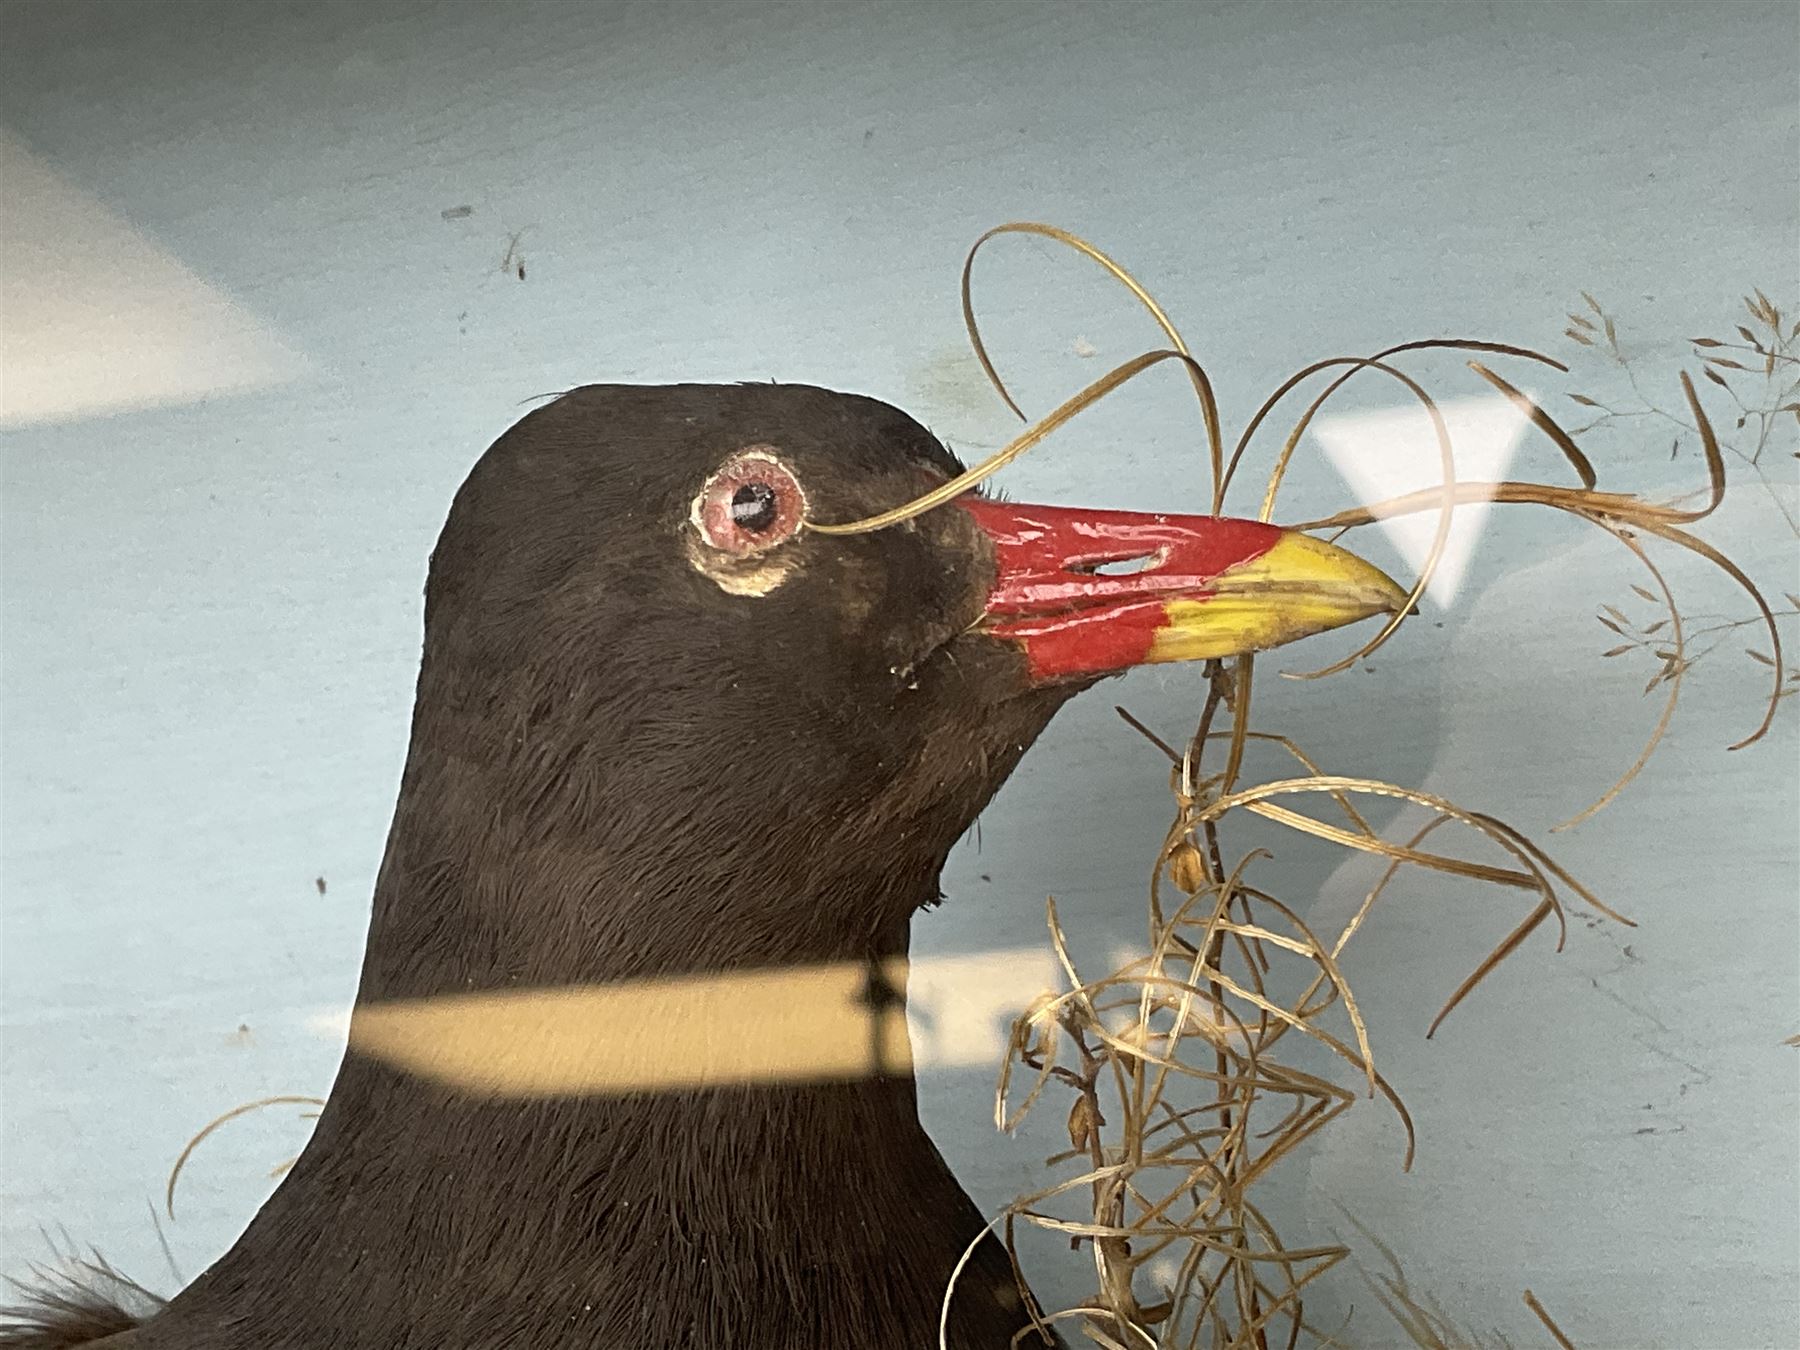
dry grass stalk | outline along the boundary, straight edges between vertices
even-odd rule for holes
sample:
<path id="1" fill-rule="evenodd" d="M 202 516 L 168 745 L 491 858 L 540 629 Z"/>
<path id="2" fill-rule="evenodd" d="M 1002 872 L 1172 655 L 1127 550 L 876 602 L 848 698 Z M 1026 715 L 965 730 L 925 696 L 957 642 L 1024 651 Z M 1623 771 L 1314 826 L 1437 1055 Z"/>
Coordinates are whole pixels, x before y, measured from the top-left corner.
<path id="1" fill-rule="evenodd" d="M 165 1209 L 170 1219 L 175 1217 L 173 1205 L 176 1185 L 187 1163 L 200 1144 L 225 1124 L 258 1110 L 277 1105 L 301 1105 L 323 1108 L 324 1099 L 312 1096 L 283 1094 L 265 1097 L 244 1103 L 219 1114 L 192 1136 L 180 1152 L 172 1166 L 166 1182 Z M 290 1159 L 271 1170 L 271 1177 L 281 1177 L 296 1159 Z M 319 1112 L 315 1110 L 300 1113 L 300 1119 L 317 1119 Z"/>
<path id="2" fill-rule="evenodd" d="M 1800 498 L 1792 476 L 1780 480 L 1778 464 L 1800 459 L 1800 327 L 1759 289 L 1741 300 L 1749 322 L 1736 324 L 1730 338 L 1698 337 L 1687 339 L 1706 379 L 1724 391 L 1734 405 L 1715 434 L 1721 449 L 1755 477 L 1795 538 L 1800 540 Z M 1671 460 L 1703 440 L 1695 419 L 1658 405 L 1646 395 L 1636 356 L 1619 339 L 1620 326 L 1595 297 L 1583 292 L 1586 311 L 1572 312 L 1566 336 L 1582 350 L 1588 393 L 1568 393 L 1567 398 L 1592 416 L 1569 434 L 1591 440 L 1617 436 L 1638 447 L 1652 429 L 1669 436 Z M 1686 635 L 1689 644 L 1679 658 L 1667 639 L 1668 617 L 1662 598 L 1638 585 L 1631 596 L 1601 607 L 1595 618 L 1619 641 L 1602 654 L 1607 659 L 1636 654 L 1656 661 L 1644 693 L 1689 672 L 1697 663 L 1763 622 L 1757 614 L 1695 615 Z M 1800 594 L 1787 591 L 1775 616 L 1790 621 L 1800 616 Z M 1778 695 L 1785 698 L 1800 692 L 1800 670 L 1790 671 Z M 1773 664 L 1769 652 L 1746 646 L 1743 654 L 1765 667 Z M 1651 607 L 1647 616 L 1628 615 L 1640 602 Z"/>

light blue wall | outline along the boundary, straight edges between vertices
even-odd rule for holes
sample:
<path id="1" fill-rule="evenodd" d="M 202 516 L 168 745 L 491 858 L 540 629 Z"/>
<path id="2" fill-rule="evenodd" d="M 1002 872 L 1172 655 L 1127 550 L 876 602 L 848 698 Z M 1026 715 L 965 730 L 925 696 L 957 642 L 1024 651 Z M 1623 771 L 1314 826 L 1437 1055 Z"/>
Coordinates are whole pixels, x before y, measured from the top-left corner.
<path id="1" fill-rule="evenodd" d="M 165 1268 L 146 1204 L 189 1133 L 237 1101 L 328 1085 L 405 738 L 425 555 L 466 466 L 534 395 L 591 380 L 792 378 L 897 401 L 967 451 L 999 444 L 1011 425 L 964 350 L 953 287 L 964 249 L 986 227 L 1019 216 L 1062 223 L 1108 246 L 1153 286 L 1213 371 L 1233 425 L 1282 374 L 1312 358 L 1445 333 L 1551 344 L 1584 286 L 1616 306 L 1659 389 L 1695 328 L 1725 326 L 1748 285 L 1798 301 L 1795 63 L 1800 27 L 1793 4 L 818 4 L 733 0 L 524 7 L 423 1 L 374 5 L 10 4 L 0 22 L 0 127 L 6 147 L 8 399 L 37 400 L 4 431 L 4 1089 L 0 1266 L 15 1271 L 56 1227 L 154 1282 Z M 1757 749 L 1724 752 L 1754 721 L 1761 670 L 1727 651 L 1703 667 L 1660 757 L 1613 810 L 1554 843 L 1558 857 L 1643 925 L 1633 933 L 1576 924 L 1560 957 L 1538 937 L 1428 1044 L 1430 1012 L 1518 915 L 1491 895 L 1415 879 L 1351 949 L 1380 1064 L 1417 1116 L 1423 1147 L 1409 1179 L 1384 1108 L 1360 1104 L 1283 1183 L 1276 1214 L 1290 1240 L 1328 1235 L 1341 1201 L 1396 1248 L 1413 1282 L 1469 1322 L 1533 1342 L 1517 1293 L 1530 1284 L 1582 1347 L 1800 1344 L 1800 1130 L 1793 1049 L 1800 971 L 1794 713 Z M 1258 711 L 1341 769 L 1431 787 L 1541 834 L 1611 780 L 1653 722 L 1639 667 L 1601 662 L 1593 609 L 1636 581 L 1619 549 L 1558 519 L 1493 517 L 1463 591 L 1360 670 L 1319 685 L 1268 681 Z M 1178 733 L 1197 710 L 1193 672 L 1139 672 L 1064 714 L 952 862 L 948 904 L 915 925 L 922 958 L 1037 942 L 1049 892 L 1096 961 L 1136 938 L 1143 875 L 1168 819 L 1162 771 L 1108 705 Z M 1015 242 L 980 271 L 998 353 L 1038 411 L 1156 335 L 1077 261 Z M 1022 498 L 1201 509 L 1193 413 L 1167 372 L 1020 464 L 1006 482 Z M 197 1158 L 167 1242 L 190 1278 L 236 1235 L 306 1126 L 278 1113 L 242 1122 Z M 923 1081 L 933 1134 L 984 1205 L 1032 1185 L 1058 1122 L 1011 1141 L 992 1131 L 986 1071 L 935 1069 Z M 1711 533 L 1785 590 L 1796 550 L 1769 496 L 1746 490 Z M 1278 875 L 1340 920 L 1371 873 L 1287 840 Z M 1615 441 L 1604 479 L 1661 492 L 1697 477 L 1656 450 Z M 1050 1243 L 1036 1266 L 1047 1292 L 1075 1296 L 1088 1271 Z M 1315 451 L 1291 510 L 1336 503 L 1346 489 Z M 1350 1281 L 1318 1309 L 1324 1325 L 1352 1301 L 1365 1344 L 1390 1334 Z M 1709 574 L 1677 564 L 1697 609 L 1737 604 Z M 1552 452 L 1531 441 L 1515 471 L 1558 475 Z M 514 231 L 527 278 L 500 269 Z M 1773 468 L 1792 510 L 1794 460 Z"/>

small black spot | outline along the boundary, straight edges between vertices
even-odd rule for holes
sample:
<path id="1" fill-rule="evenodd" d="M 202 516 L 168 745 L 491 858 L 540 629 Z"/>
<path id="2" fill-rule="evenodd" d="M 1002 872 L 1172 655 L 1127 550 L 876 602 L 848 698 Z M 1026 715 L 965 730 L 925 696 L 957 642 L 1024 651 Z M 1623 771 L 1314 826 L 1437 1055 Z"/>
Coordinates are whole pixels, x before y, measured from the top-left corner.
<path id="1" fill-rule="evenodd" d="M 318 894 L 322 896 L 326 894 L 327 890 L 327 884 L 326 879 L 322 876 L 315 877 L 315 886 Z"/>

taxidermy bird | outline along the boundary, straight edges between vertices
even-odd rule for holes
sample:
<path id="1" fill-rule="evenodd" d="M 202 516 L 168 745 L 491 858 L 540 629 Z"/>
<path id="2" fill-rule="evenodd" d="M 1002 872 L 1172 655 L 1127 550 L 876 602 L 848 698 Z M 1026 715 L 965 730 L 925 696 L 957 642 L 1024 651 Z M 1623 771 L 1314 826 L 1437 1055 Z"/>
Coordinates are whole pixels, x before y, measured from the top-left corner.
<path id="1" fill-rule="evenodd" d="M 876 400 L 795 385 L 585 386 L 529 413 L 487 450 L 459 490 L 429 565 L 422 658 L 406 766 L 377 883 L 348 1052 L 306 1149 L 231 1250 L 169 1301 L 131 1308 L 97 1282 L 46 1285 L 0 1321 L 0 1348 L 127 1350 L 665 1350 L 673 1347 L 917 1349 L 937 1345 L 946 1284 L 969 1249 L 947 1310 L 948 1344 L 963 1350 L 1038 1344 L 1007 1255 L 920 1125 L 898 1001 L 913 914 L 937 902 L 946 856 L 1065 701 L 1104 676 L 1144 662 L 1229 657 L 1397 609 L 1406 596 L 1389 578 L 1337 547 L 1254 521 L 1018 505 L 971 492 L 900 523 L 856 534 L 821 530 L 896 508 L 963 471 L 955 457 L 912 418 Z M 873 1027 L 875 1040 L 847 1048 L 833 1029 Z"/>

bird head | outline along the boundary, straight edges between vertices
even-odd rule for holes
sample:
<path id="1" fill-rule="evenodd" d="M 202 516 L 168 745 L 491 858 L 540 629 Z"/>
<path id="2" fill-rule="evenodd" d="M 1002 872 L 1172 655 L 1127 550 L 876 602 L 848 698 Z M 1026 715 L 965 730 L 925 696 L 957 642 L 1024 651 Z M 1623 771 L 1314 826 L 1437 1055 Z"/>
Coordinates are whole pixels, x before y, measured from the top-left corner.
<path id="1" fill-rule="evenodd" d="M 414 841 L 388 867 L 441 868 L 462 854 L 491 895 L 473 902 L 490 950 L 503 954 L 552 912 L 537 954 L 502 957 L 538 977 L 572 978 L 606 944 L 642 955 L 638 971 L 677 962 L 664 947 L 721 924 L 755 960 L 793 960 L 860 950 L 933 899 L 943 859 L 1064 701 L 1101 678 L 1146 662 L 1234 656 L 1398 608 L 1405 593 L 1380 572 L 1337 547 L 1254 521 L 1018 505 L 975 492 L 887 528 L 842 535 L 815 527 L 863 519 L 907 502 L 963 470 L 954 455 L 906 413 L 872 399 L 795 385 L 585 386 L 525 416 L 486 452 L 459 492 L 430 566 L 423 666 L 402 813 L 437 811 L 442 838 Z"/>

